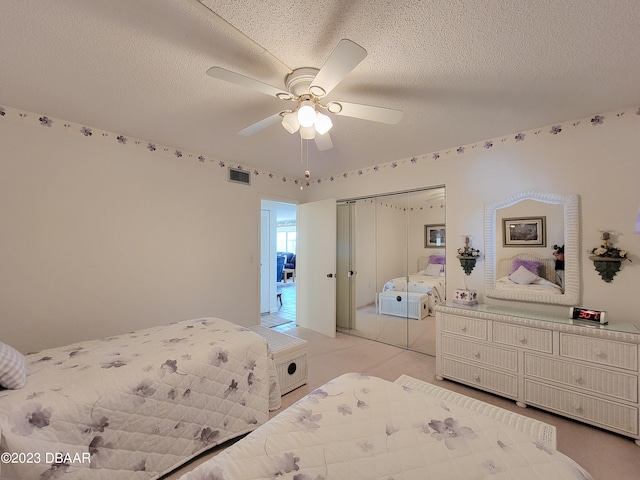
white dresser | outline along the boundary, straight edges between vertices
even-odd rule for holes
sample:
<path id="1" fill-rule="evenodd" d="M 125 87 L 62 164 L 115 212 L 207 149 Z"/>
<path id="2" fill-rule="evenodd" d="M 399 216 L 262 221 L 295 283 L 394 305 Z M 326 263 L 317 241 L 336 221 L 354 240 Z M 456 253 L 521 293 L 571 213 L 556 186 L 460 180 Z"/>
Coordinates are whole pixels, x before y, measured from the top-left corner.
<path id="1" fill-rule="evenodd" d="M 633 325 L 598 326 L 583 326 L 569 319 L 527 311 L 482 304 L 470 308 L 446 302 L 436 307 L 437 335 L 436 362 L 436 378 L 440 380 L 446 378 L 515 400 L 519 406 L 530 405 L 631 437 L 640 445 L 639 351 L 640 331 Z"/>

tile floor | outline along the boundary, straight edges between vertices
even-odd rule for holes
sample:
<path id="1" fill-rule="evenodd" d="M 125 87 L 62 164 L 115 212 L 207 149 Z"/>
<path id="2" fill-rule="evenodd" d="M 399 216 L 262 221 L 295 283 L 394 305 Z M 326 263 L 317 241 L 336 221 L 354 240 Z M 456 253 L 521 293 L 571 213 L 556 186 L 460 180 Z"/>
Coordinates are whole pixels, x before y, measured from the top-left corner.
<path id="1" fill-rule="evenodd" d="M 260 324 L 263 326 L 271 328 L 271 327 L 297 321 L 296 320 L 296 286 L 295 282 L 288 281 L 287 283 L 279 282 L 276 290 L 281 294 L 282 301 L 282 305 L 278 304 L 278 312 L 266 314 L 261 315 Z"/>
<path id="2" fill-rule="evenodd" d="M 324 336 L 289 323 L 274 329 L 308 341 L 308 384 L 301 387 L 283 396 L 282 410 L 333 378 L 347 372 L 359 372 L 377 376 L 392 381 L 404 373 L 408 375 L 530 417 L 556 426 L 559 450 L 572 458 L 589 471 L 595 480 L 632 479 L 640 478 L 640 448 L 631 439 L 617 435 L 532 408 L 521 409 L 514 402 L 452 382 L 435 380 L 435 357 L 403 349 L 350 335 L 339 333 L 333 338 Z M 206 454 L 162 480 L 174 480 L 219 452 L 222 448 Z"/>

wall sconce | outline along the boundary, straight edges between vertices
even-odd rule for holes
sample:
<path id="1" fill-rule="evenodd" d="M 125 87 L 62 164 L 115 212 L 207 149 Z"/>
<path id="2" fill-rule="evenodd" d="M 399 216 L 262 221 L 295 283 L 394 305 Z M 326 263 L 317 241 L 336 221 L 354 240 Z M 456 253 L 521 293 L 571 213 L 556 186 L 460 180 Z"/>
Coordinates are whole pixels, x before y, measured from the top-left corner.
<path id="1" fill-rule="evenodd" d="M 458 254 L 457 257 L 460 261 L 462 267 L 466 275 L 470 275 L 472 271 L 475 267 L 477 258 L 480 256 L 480 250 L 470 247 L 470 243 L 471 235 L 464 235 L 464 241 L 465 245 L 457 250 Z"/>
<path id="2" fill-rule="evenodd" d="M 598 247 L 592 249 L 587 253 L 590 253 L 589 259 L 593 261 L 596 270 L 605 282 L 610 283 L 621 267 L 623 259 L 631 261 L 628 257 L 630 252 L 612 246 L 611 241 L 611 236 L 617 233 L 611 230 L 601 230 L 601 236 L 602 244 Z"/>

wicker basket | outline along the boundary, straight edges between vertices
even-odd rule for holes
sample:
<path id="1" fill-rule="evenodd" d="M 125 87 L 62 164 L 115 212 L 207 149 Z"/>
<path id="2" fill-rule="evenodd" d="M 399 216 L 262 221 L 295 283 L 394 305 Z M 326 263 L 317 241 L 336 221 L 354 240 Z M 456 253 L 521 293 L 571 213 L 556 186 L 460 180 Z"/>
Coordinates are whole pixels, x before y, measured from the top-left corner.
<path id="1" fill-rule="evenodd" d="M 283 395 L 307 383 L 307 341 L 264 327 L 258 325 L 249 328 L 254 332 L 267 339 L 277 371 L 280 384 L 281 394 Z"/>

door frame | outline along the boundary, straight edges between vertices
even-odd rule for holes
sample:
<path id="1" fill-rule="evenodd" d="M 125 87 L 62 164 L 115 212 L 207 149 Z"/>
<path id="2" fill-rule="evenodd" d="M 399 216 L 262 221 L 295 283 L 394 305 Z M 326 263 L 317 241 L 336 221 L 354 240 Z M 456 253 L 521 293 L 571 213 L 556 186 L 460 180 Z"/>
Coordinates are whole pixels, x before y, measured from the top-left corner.
<path id="1" fill-rule="evenodd" d="M 279 203 L 291 205 L 297 208 L 299 201 L 288 198 L 266 195 L 261 195 L 259 198 L 259 203 L 258 207 L 260 212 L 259 219 L 261 223 L 262 211 L 266 209 L 273 213 L 276 212 L 272 204 Z M 277 250 L 276 229 L 277 215 L 271 214 L 272 219 L 269 227 L 270 243 L 273 247 L 273 251 L 270 252 L 269 259 L 270 264 L 267 269 L 267 272 L 274 272 L 276 268 L 276 254 Z M 270 298 L 269 313 L 275 313 L 279 310 L 276 295 L 277 291 L 277 282 L 275 279 L 275 274 L 267 274 L 270 292 L 269 294 Z M 262 277 L 262 269 L 260 263 L 258 265 L 258 295 L 261 296 L 262 282 L 265 281 Z M 260 253 L 262 240 L 262 231 L 259 229 L 260 234 L 258 238 L 258 250 Z M 259 316 L 263 313 L 259 300 Z M 296 213 L 296 222 L 298 221 Z"/>

